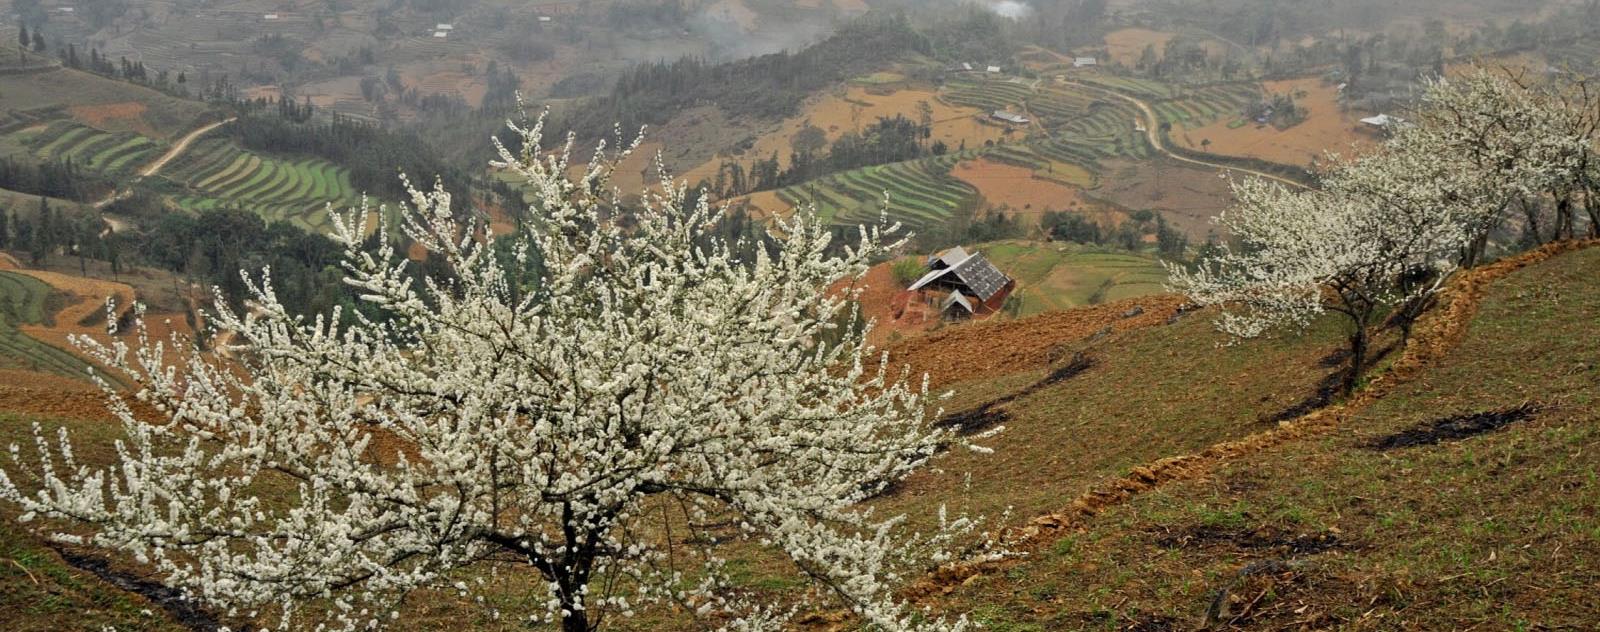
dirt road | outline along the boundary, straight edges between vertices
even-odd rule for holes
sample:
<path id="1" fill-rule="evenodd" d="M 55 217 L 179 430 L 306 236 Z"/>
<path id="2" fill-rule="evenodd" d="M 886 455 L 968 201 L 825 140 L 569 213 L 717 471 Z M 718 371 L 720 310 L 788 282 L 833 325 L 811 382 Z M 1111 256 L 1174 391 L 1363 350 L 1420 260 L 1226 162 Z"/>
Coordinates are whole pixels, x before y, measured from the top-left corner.
<path id="1" fill-rule="evenodd" d="M 1068 85 L 1098 92 L 1112 96 L 1134 104 L 1140 111 L 1145 121 L 1145 131 L 1150 145 L 1163 155 L 1177 161 L 1228 171 L 1235 171 L 1262 177 L 1300 189 L 1309 189 L 1306 185 L 1284 177 L 1252 169 L 1190 158 L 1180 155 L 1169 148 L 1159 130 L 1159 119 L 1152 108 L 1143 100 L 1111 90 L 1090 84 L 1068 81 Z"/>
<path id="2" fill-rule="evenodd" d="M 139 177 L 148 177 L 154 175 L 168 163 L 183 153 L 199 137 L 219 127 L 235 120 L 235 116 L 197 128 L 185 136 L 166 153 L 139 172 Z"/>
<path id="3" fill-rule="evenodd" d="M 188 133 L 160 157 L 139 171 L 136 179 L 152 176 L 156 174 L 166 165 L 184 153 L 195 140 L 209 132 L 236 119 L 235 116 L 205 125 Z M 132 192 L 131 188 L 116 190 L 94 203 L 94 209 L 102 209 L 113 202 L 126 196 Z M 123 232 L 127 226 L 125 221 L 106 215 L 105 220 L 114 231 Z"/>

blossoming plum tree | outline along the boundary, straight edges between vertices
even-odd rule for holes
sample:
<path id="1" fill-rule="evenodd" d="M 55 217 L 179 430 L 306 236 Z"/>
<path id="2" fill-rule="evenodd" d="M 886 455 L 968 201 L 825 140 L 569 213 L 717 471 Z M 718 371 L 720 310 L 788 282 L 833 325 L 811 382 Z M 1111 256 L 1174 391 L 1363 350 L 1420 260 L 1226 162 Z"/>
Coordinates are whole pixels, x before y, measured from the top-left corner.
<path id="1" fill-rule="evenodd" d="M 1331 311 L 1348 318 L 1350 359 L 1343 386 L 1346 393 L 1352 392 L 1365 368 L 1370 328 L 1382 308 L 1411 301 L 1436 291 L 1451 270 L 1469 232 L 1449 204 L 1376 204 L 1359 197 L 1329 190 L 1292 191 L 1257 177 L 1234 183 L 1235 204 L 1215 219 L 1239 244 L 1238 248 L 1223 245 L 1193 269 L 1169 264 L 1170 286 L 1200 304 L 1225 306 L 1216 323 L 1223 332 L 1239 338 L 1256 337 L 1279 325 L 1306 326 L 1312 319 Z M 1424 271 L 1427 283 L 1405 284 L 1404 279 Z"/>
<path id="2" fill-rule="evenodd" d="M 404 231 L 447 263 L 448 277 L 416 279 L 385 238 L 375 250 L 363 250 L 366 211 L 343 217 L 335 231 L 346 246 L 347 281 L 383 318 L 337 313 L 312 319 L 291 316 L 274 296 L 268 272 L 251 284 L 253 308 L 245 314 L 222 310 L 215 320 L 234 337 L 230 365 L 140 337 L 139 345 L 80 343 L 102 362 L 137 381 L 136 398 L 160 411 L 157 419 L 136 419 L 135 404 L 110 394 L 127 435 L 112 469 L 79 464 L 66 437 L 39 440 L 37 467 L 12 446 L 12 466 L 0 473 L 0 497 L 50 524 L 87 526 L 83 543 L 130 552 L 184 589 L 238 617 L 268 617 L 283 626 L 367 627 L 385 622 L 410 590 L 445 587 L 470 596 L 480 589 L 457 571 L 482 563 L 517 563 L 539 576 L 540 619 L 569 632 L 588 632 L 651 603 L 678 606 L 711 628 L 770 630 L 803 607 L 841 602 L 871 626 L 887 630 L 963 629 L 966 620 L 938 620 L 895 599 L 888 590 L 908 562 L 926 558 L 974 522 L 954 519 L 926 537 L 907 533 L 903 519 L 877 516 L 860 502 L 909 475 L 959 439 L 931 425 L 926 379 L 916 382 L 866 345 L 863 331 L 828 332 L 853 294 L 829 289 L 841 278 L 860 278 L 871 259 L 898 245 L 884 237 L 893 227 L 862 228 L 859 242 L 830 257 L 830 232 L 806 211 L 775 223 L 776 249 L 755 248 L 752 261 L 734 261 L 735 244 L 710 236 L 719 212 L 681 186 L 663 184 L 626 207 L 608 181 L 611 164 L 604 151 L 577 177 L 568 177 L 571 150 L 541 153 L 541 124 L 522 129 L 519 153 L 498 144 L 499 166 L 525 178 L 534 193 L 530 226 L 510 265 L 487 244 L 481 227 L 452 215 L 449 192 L 413 188 Z M 775 606 L 729 584 L 719 543 L 740 540 L 779 554 L 815 586 Z M 514 292 L 506 272 L 535 254 L 546 272 L 534 292 Z"/>

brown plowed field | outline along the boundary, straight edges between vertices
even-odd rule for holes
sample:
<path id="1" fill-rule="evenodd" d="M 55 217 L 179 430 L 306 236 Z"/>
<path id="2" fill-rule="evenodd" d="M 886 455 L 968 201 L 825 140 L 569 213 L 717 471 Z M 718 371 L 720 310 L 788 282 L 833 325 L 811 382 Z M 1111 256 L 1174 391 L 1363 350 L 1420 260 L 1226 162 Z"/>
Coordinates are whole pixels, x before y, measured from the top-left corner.
<path id="1" fill-rule="evenodd" d="M 146 104 L 134 101 L 96 105 L 81 105 L 69 107 L 68 112 L 76 120 L 97 128 L 106 128 L 110 123 L 121 122 L 129 122 L 136 129 L 149 133 L 148 126 L 143 125 L 142 118 L 147 109 Z"/>
<path id="2" fill-rule="evenodd" d="M 1378 137 L 1360 130 L 1359 116 L 1340 110 L 1337 85 L 1325 85 L 1319 77 L 1297 79 L 1263 82 L 1266 94 L 1305 94 L 1295 97 L 1296 104 L 1308 112 L 1306 121 L 1285 130 L 1280 130 L 1270 125 L 1258 125 L 1253 122 L 1230 130 L 1227 125 L 1235 119 L 1225 116 L 1206 126 L 1174 132 L 1174 140 L 1188 143 L 1193 149 L 1201 149 L 1205 139 L 1212 141 L 1205 151 L 1222 155 L 1250 157 L 1293 166 L 1305 167 L 1316 161 L 1323 161 L 1326 151 L 1349 155 L 1374 146 Z"/>
<path id="3" fill-rule="evenodd" d="M 1083 197 L 1081 189 L 1034 177 L 1032 169 L 984 159 L 959 162 L 950 174 L 972 185 L 980 192 L 990 209 L 1004 205 L 1036 222 L 1038 216 L 1047 210 L 1083 210 L 1092 205 Z"/>

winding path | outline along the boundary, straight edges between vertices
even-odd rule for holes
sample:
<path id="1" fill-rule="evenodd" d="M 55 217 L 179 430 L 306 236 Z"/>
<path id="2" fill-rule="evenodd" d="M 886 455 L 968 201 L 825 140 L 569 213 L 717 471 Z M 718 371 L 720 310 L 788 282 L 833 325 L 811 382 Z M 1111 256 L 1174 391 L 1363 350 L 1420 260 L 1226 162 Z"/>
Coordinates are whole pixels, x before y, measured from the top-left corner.
<path id="1" fill-rule="evenodd" d="M 1248 168 L 1196 159 L 1180 155 L 1172 150 L 1165 141 L 1159 130 L 1159 119 L 1154 110 L 1149 104 L 1138 98 L 1095 85 L 1066 80 L 1065 84 L 1113 96 L 1133 104 L 1140 110 L 1145 121 L 1145 132 L 1152 147 L 1165 156 L 1177 161 L 1217 169 L 1247 173 L 1285 184 L 1297 189 L 1309 189 L 1306 185 L 1288 178 Z"/>
<path id="2" fill-rule="evenodd" d="M 135 179 L 136 180 L 155 175 L 165 166 L 186 151 L 195 140 L 207 133 L 221 126 L 236 120 L 236 116 L 208 124 L 189 132 L 160 157 L 140 170 Z M 130 188 L 115 191 L 93 204 L 94 208 L 101 209 L 113 202 L 132 193 Z M 106 215 L 104 220 L 115 230 L 120 232 L 126 228 L 126 222 Z"/>

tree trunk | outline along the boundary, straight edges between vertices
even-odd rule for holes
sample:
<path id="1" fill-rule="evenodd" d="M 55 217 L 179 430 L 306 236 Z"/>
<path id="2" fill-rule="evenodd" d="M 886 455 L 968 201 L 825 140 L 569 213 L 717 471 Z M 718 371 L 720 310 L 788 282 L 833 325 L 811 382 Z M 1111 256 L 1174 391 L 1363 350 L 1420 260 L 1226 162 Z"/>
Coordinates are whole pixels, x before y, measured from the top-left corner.
<path id="1" fill-rule="evenodd" d="M 1351 357 L 1348 372 L 1344 379 L 1343 390 L 1346 396 L 1352 395 L 1365 369 L 1368 338 L 1365 323 L 1358 323 L 1354 331 L 1349 338 Z"/>
<path id="2" fill-rule="evenodd" d="M 1552 241 L 1558 241 L 1564 239 L 1571 239 L 1574 235 L 1574 213 L 1571 201 L 1568 197 L 1563 196 L 1557 203 L 1557 223 L 1555 233 Z"/>
<path id="3" fill-rule="evenodd" d="M 574 610 L 569 608 L 570 604 L 564 603 L 562 607 L 567 608 L 565 613 L 562 618 L 561 632 L 591 632 L 586 610 Z M 563 598 L 563 603 L 567 600 Z"/>

